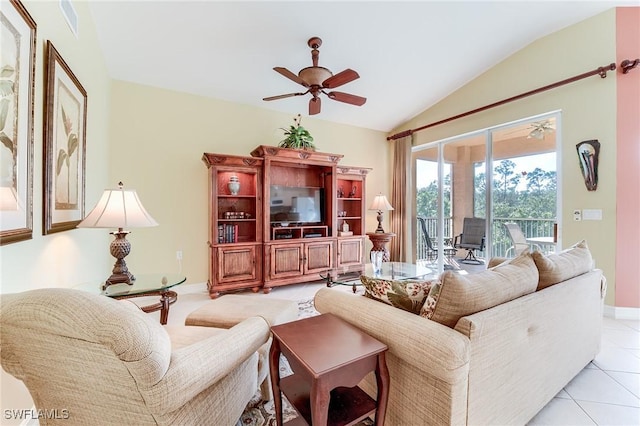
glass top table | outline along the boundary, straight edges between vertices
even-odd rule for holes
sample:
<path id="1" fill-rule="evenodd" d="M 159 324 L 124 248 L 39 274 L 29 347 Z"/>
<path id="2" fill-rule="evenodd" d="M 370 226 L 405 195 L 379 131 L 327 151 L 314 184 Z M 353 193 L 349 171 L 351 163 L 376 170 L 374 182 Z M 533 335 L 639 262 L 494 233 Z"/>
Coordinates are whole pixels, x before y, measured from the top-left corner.
<path id="1" fill-rule="evenodd" d="M 354 293 L 361 284 L 358 278 L 362 275 L 372 278 L 391 280 L 397 280 L 414 279 L 423 277 L 432 274 L 433 270 L 425 267 L 413 264 L 400 262 L 382 262 L 382 266 L 381 271 L 375 272 L 372 264 L 367 262 L 361 270 L 354 270 L 353 267 L 334 268 L 319 274 L 327 283 L 327 287 L 331 287 L 334 285 L 351 285 Z"/>
<path id="2" fill-rule="evenodd" d="M 78 289 L 104 295 L 116 299 L 124 299 L 128 298 L 160 295 L 160 301 L 154 304 L 146 306 L 141 306 L 140 309 L 147 313 L 161 310 L 160 321 L 163 325 L 167 323 L 169 310 L 169 306 L 177 301 L 177 293 L 170 289 L 185 282 L 187 278 L 183 275 L 177 274 L 158 274 L 137 274 L 135 281 L 131 284 L 122 283 L 114 284 L 105 287 L 105 282 L 94 282 L 84 283 L 74 287 Z"/>

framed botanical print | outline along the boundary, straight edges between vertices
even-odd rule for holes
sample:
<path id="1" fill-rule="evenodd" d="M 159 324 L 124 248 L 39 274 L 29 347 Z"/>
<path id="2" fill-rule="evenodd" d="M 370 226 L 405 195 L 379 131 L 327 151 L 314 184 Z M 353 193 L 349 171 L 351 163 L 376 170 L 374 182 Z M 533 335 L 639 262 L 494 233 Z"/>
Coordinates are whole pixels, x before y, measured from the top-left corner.
<path id="1" fill-rule="evenodd" d="M 76 77 L 50 41 L 47 41 L 46 91 L 44 141 L 44 198 L 43 235 L 73 229 L 84 218 L 85 190 L 85 148 L 87 101 L 87 93 Z"/>
<path id="2" fill-rule="evenodd" d="M 36 23 L 19 0 L 0 2 L 0 38 L 1 42 L 0 55 L 0 245 L 26 240 L 32 238 L 33 162 L 33 135 Z"/>

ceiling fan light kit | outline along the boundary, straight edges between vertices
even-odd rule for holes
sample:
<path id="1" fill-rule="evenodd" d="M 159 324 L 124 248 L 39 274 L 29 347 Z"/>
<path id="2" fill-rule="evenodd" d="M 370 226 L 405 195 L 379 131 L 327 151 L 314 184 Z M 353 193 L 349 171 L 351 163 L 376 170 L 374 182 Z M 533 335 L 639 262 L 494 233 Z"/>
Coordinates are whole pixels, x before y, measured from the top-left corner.
<path id="1" fill-rule="evenodd" d="M 313 37 L 308 40 L 307 44 L 312 50 L 312 66 L 304 68 L 296 74 L 283 67 L 274 67 L 275 71 L 295 82 L 307 88 L 306 92 L 298 92 L 274 96 L 263 98 L 264 101 L 271 101 L 296 96 L 301 96 L 310 93 L 312 97 L 309 102 L 309 115 L 314 115 L 319 113 L 321 109 L 321 100 L 319 96 L 321 93 L 326 95 L 330 99 L 357 106 L 361 106 L 366 102 L 366 98 L 351 94 L 340 92 L 327 92 L 323 89 L 331 89 L 339 87 L 352 81 L 359 78 L 358 72 L 348 69 L 334 75 L 328 68 L 318 66 L 319 53 L 318 48 L 322 45 L 322 40 L 318 37 Z"/>

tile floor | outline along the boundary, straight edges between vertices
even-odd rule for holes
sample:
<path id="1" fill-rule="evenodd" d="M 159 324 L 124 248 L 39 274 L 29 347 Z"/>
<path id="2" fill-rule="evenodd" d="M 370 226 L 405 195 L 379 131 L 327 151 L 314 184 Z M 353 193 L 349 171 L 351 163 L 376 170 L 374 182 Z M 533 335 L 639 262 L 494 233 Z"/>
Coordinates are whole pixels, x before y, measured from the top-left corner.
<path id="1" fill-rule="evenodd" d="M 640 425 L 640 320 L 616 320 L 605 317 L 604 322 L 601 353 L 528 423 L 532 425 L 576 425 L 610 425 L 623 426 Z M 183 324 L 186 315 L 209 300 L 205 284 L 186 284 L 176 288 L 179 294 L 178 300 L 170 309 L 169 324 Z M 320 282 L 294 285 L 273 289 L 269 295 L 248 292 L 244 294 L 256 297 L 278 298 L 294 300 L 300 300 L 312 298 L 316 291 L 325 285 Z M 334 288 L 351 292 L 351 287 L 338 286 Z M 157 312 L 150 315 L 159 315 Z"/>

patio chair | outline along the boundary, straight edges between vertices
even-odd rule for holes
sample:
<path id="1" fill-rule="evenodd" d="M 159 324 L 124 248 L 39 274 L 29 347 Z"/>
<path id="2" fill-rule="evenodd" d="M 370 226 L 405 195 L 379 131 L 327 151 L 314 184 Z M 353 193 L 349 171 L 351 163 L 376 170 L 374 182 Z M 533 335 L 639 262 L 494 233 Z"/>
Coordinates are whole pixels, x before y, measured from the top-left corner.
<path id="1" fill-rule="evenodd" d="M 426 255 L 426 259 L 430 261 L 436 260 L 438 254 L 437 250 L 433 247 L 432 242 L 427 230 L 426 226 L 426 222 L 425 218 L 417 217 L 420 228 L 419 228 L 422 240 L 427 250 Z"/>
<path id="2" fill-rule="evenodd" d="M 521 253 L 526 249 L 530 248 L 530 244 L 527 240 L 519 225 L 517 223 L 509 222 L 505 222 L 504 226 L 508 235 L 512 242 L 512 246 L 507 249 L 505 253 L 505 257 L 512 257 L 509 255 L 517 256 Z M 536 244 L 533 244 L 536 249 L 540 250 L 540 246 Z"/>
<path id="3" fill-rule="evenodd" d="M 433 262 L 437 260 L 438 254 L 437 248 L 433 246 L 432 241 L 428 232 L 426 224 L 426 219 L 421 217 L 417 217 L 420 226 L 421 236 L 426 247 L 427 251 L 426 255 L 428 261 Z M 443 248 L 445 256 L 449 260 L 454 254 L 455 256 L 456 249 L 453 247 L 446 245 Z M 444 267 L 445 270 L 451 269 L 455 269 L 451 264 L 445 264 Z"/>
<path id="4" fill-rule="evenodd" d="M 467 250 L 467 255 L 461 262 L 469 264 L 483 264 L 484 262 L 476 257 L 474 253 L 475 250 L 483 251 L 485 244 L 485 218 L 464 218 L 463 225 L 463 229 L 461 234 L 455 237 L 454 248 Z"/>

